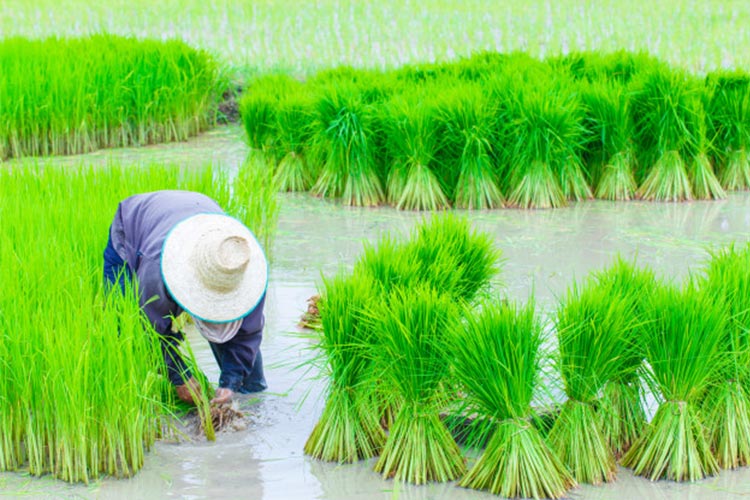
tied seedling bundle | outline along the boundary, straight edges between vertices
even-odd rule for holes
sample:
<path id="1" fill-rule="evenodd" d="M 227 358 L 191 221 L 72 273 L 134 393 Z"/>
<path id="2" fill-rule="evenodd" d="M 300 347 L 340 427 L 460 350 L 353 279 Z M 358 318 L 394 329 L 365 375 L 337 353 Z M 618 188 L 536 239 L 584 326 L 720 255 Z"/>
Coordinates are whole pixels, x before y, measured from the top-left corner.
<path id="1" fill-rule="evenodd" d="M 625 371 L 632 368 L 625 365 L 624 360 L 630 359 L 630 352 L 633 348 L 631 331 L 633 318 L 632 305 L 621 297 L 613 296 L 607 287 L 598 287 L 590 278 L 581 286 L 574 283 L 569 289 L 558 307 L 556 324 L 558 344 L 557 361 L 567 397 L 548 437 L 550 445 L 560 456 L 577 482 L 597 484 L 614 480 L 616 467 L 614 455 L 604 434 L 596 410 L 601 391 L 611 379 L 625 376 Z"/>
<path id="2" fill-rule="evenodd" d="M 595 196 L 600 199 L 615 200 L 630 200 L 634 195 L 637 187 L 634 175 L 635 155 L 632 140 L 634 129 L 626 89 L 623 85 L 597 81 L 593 83 L 582 85 L 582 96 L 585 112 L 586 148 L 591 159 L 591 174 L 595 181 Z"/>
<path id="3" fill-rule="evenodd" d="M 549 447 L 532 421 L 534 417 L 531 402 L 538 384 L 541 365 L 542 323 L 536 318 L 533 301 L 523 307 L 495 300 L 483 304 L 481 310 L 468 316 L 466 329 L 456 329 L 451 336 L 451 348 L 453 372 L 465 392 L 466 409 L 482 418 L 489 418 L 493 423 L 493 432 L 482 454 L 460 482 L 461 486 L 482 490 L 510 498 L 558 498 L 576 484 L 564 464 Z"/>
<path id="4" fill-rule="evenodd" d="M 693 199 L 693 192 L 690 181 L 686 162 L 683 155 L 688 139 L 688 121 L 695 108 L 694 100 L 699 89 L 687 75 L 667 68 L 661 68 L 644 74 L 633 83 L 633 111 L 636 134 L 635 138 L 639 151 L 641 167 L 636 179 L 641 182 L 637 195 L 645 200 L 664 201 L 683 201 Z"/>
<path id="5" fill-rule="evenodd" d="M 497 117 L 499 113 L 483 86 L 464 84 L 441 93 L 442 102 L 439 107 L 439 116 L 444 144 L 443 148 L 447 150 L 446 157 L 450 169 L 455 171 L 451 177 L 457 177 L 455 188 L 455 206 L 459 208 L 476 209 L 490 209 L 502 207 L 503 198 L 497 183 L 498 171 L 496 154 L 493 146 L 497 140 Z"/>
<path id="6" fill-rule="evenodd" d="M 705 87 L 697 87 L 696 96 L 690 102 L 691 111 L 687 116 L 686 124 L 687 128 L 686 134 L 688 138 L 684 150 L 684 155 L 687 159 L 688 173 L 694 197 L 702 200 L 722 199 L 726 197 L 726 193 L 715 173 L 711 158 L 712 145 L 708 133 L 708 118 L 707 109 L 709 97 Z"/>
<path id="7" fill-rule="evenodd" d="M 579 200 L 591 198 L 592 194 L 587 182 L 580 156 L 583 140 L 583 108 L 570 83 L 561 80 L 551 84 L 540 85 L 538 81 L 526 83 L 512 83 L 513 90 L 499 91 L 510 103 L 510 119 L 506 122 L 504 136 L 509 136 L 510 163 L 508 204 L 519 208 L 553 208 L 566 206 L 568 199 Z"/>
<path id="8" fill-rule="evenodd" d="M 401 401 L 375 469 L 385 477 L 417 484 L 424 484 L 431 481 L 444 482 L 454 480 L 465 472 L 465 464 L 459 448 L 440 416 L 440 411 L 446 404 L 444 385 L 449 373 L 447 346 L 447 335 L 450 330 L 457 327 L 461 314 L 454 297 L 423 285 L 415 288 L 391 290 L 385 304 L 380 304 L 367 315 L 379 342 L 372 353 L 382 371 L 382 375 Z"/>
<path id="9" fill-rule="evenodd" d="M 718 461 L 720 467 L 733 469 L 750 463 L 750 376 L 750 246 L 738 249 L 733 244 L 712 254 L 699 285 L 728 313 L 728 334 L 724 340 L 723 348 L 727 363 L 719 374 L 717 382 L 711 386 L 702 406 L 705 423 L 709 430 L 709 443 Z"/>
<path id="10" fill-rule="evenodd" d="M 622 355 L 622 369 L 609 380 L 604 387 L 598 410 L 603 433 L 616 457 L 620 457 L 643 432 L 647 422 L 644 406 L 644 389 L 641 375 L 644 356 L 642 345 L 642 339 L 648 312 L 647 306 L 650 294 L 658 285 L 653 271 L 648 268 L 638 267 L 633 263 L 623 260 L 619 255 L 611 266 L 593 274 L 595 286 L 605 293 L 622 300 L 628 305 L 627 310 L 633 315 L 622 334 L 626 336 L 625 342 L 632 348 Z"/>
<path id="11" fill-rule="evenodd" d="M 385 149 L 389 163 L 387 182 L 387 198 L 389 203 L 399 209 L 412 210 L 434 210 L 445 209 L 450 205 L 445 190 L 445 185 L 440 166 L 436 159 L 440 143 L 439 124 L 437 117 L 437 108 L 434 103 L 435 97 L 431 96 L 428 91 L 420 87 L 417 91 L 407 92 L 392 97 L 384 106 L 382 121 L 382 126 L 386 135 Z"/>
<path id="12" fill-rule="evenodd" d="M 315 157 L 323 160 L 322 170 L 311 190 L 314 195 L 330 198 L 342 198 L 345 205 L 364 206 L 377 206 L 384 200 L 384 193 L 375 163 L 375 149 L 372 143 L 374 116 L 374 106 L 369 103 L 354 84 L 345 85 L 341 81 L 335 85 L 325 85 L 315 105 L 315 131 L 312 139 Z"/>
<path id="13" fill-rule="evenodd" d="M 739 71 L 721 71 L 710 73 L 706 79 L 706 85 L 710 96 L 707 108 L 710 135 L 716 144 L 714 149 L 718 164 L 718 172 L 721 184 L 726 190 L 741 190 L 750 188 L 750 108 L 750 75 Z"/>
<path id="14" fill-rule="evenodd" d="M 364 314 L 374 300 L 377 289 L 369 276 L 359 271 L 349 275 L 341 273 L 333 278 L 324 280 L 324 289 L 318 304 L 320 315 L 321 329 L 317 332 L 318 348 L 325 364 L 324 372 L 329 377 L 325 407 L 319 420 L 305 444 L 304 452 L 317 459 L 342 463 L 351 462 L 376 456 L 385 442 L 385 435 L 380 425 L 378 410 L 374 400 L 374 375 L 369 350 L 373 331 L 364 321 Z"/>
<path id="15" fill-rule="evenodd" d="M 309 190 L 317 176 L 319 172 L 314 172 L 307 158 L 307 151 L 313 134 L 314 102 L 310 93 L 301 83 L 296 89 L 280 98 L 275 116 L 275 130 L 277 137 L 274 147 L 275 155 L 278 160 L 275 168 L 274 181 L 280 190 L 296 192 Z"/>
<path id="16" fill-rule="evenodd" d="M 718 472 L 718 464 L 711 451 L 706 435 L 706 429 L 699 413 L 699 406 L 707 391 L 726 365 L 726 314 L 720 301 L 710 294 L 693 286 L 681 288 L 665 285 L 657 288 L 649 305 L 650 320 L 643 339 L 648 370 L 647 377 L 652 390 L 660 399 L 660 404 L 650 424 L 621 460 L 622 465 L 632 468 L 635 474 L 654 480 L 695 481 Z"/>

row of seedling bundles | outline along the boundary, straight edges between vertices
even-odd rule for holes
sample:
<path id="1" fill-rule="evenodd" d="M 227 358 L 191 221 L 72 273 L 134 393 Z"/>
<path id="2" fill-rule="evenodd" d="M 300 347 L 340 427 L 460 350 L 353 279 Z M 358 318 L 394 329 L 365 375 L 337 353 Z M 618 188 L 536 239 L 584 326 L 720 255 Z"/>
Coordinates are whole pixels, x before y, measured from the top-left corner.
<path id="1" fill-rule="evenodd" d="M 143 40 L 132 37 L 100 34 L 81 38 L 50 38 L 31 40 L 17 37 L 0 40 L 0 160 L 11 157 L 86 153 L 99 148 L 118 147 L 184 140 L 216 124 L 219 100 L 226 85 L 219 65 L 209 53 L 193 48 L 180 41 Z"/>
<path id="2" fill-rule="evenodd" d="M 173 420 L 187 410 L 177 402 L 165 373 L 161 343 L 140 310 L 134 286 L 126 286 L 124 295 L 117 286 L 108 293 L 102 283 L 102 254 L 107 242 L 109 224 L 120 199 L 132 194 L 161 189 L 190 189 L 210 195 L 256 230 L 262 241 L 268 241 L 260 223 L 272 223 L 272 217 L 247 201 L 263 198 L 262 184 L 244 167 L 232 186 L 225 174 L 209 167 L 186 169 L 174 166 L 145 166 L 142 175 L 131 176 L 128 166 L 50 168 L 18 166 L 0 169 L 0 325 L 0 471 L 22 471 L 36 476 L 48 474 L 65 481 L 87 483 L 103 476 L 130 477 L 143 467 L 145 455 L 157 439 L 180 438 Z M 206 400 L 201 408 L 207 438 L 212 438 Z M 188 363 L 197 379 L 206 382 L 193 360 Z M 179 345 L 180 352 L 189 357 L 189 345 Z"/>
<path id="3" fill-rule="evenodd" d="M 308 456 L 344 464 L 377 457 L 373 468 L 385 477 L 417 484 L 458 480 L 459 485 L 513 498 L 558 498 L 580 483 L 598 484 L 615 480 L 617 462 L 650 480 L 696 481 L 719 470 L 747 465 L 750 440 L 747 386 L 750 316 L 750 245 L 740 251 L 733 246 L 712 254 L 704 270 L 680 285 L 658 279 L 652 271 L 617 257 L 611 265 L 570 286 L 547 319 L 537 310 L 532 296 L 525 304 L 497 295 L 498 273 L 503 262 L 489 238 L 472 230 L 465 219 L 438 214 L 416 226 L 406 241 L 386 235 L 375 245 L 368 245 L 352 268 L 322 281 L 320 302 L 320 329 L 314 332 L 316 359 L 328 381 L 325 407 L 304 448 Z M 646 399 L 647 395 L 659 405 L 654 414 Z"/>
<path id="4" fill-rule="evenodd" d="M 249 146 L 266 156 L 283 191 L 308 191 L 320 197 L 339 199 L 344 204 L 366 206 L 388 204 L 400 209 L 431 210 L 449 207 L 480 209 L 504 207 L 539 208 L 564 206 L 569 202 L 589 199 L 674 201 L 724 198 L 726 191 L 750 188 L 748 152 L 750 141 L 750 75 L 740 71 L 716 71 L 704 77 L 693 76 L 644 54 L 591 52 L 538 60 L 521 53 L 508 54 L 485 53 L 454 62 L 406 67 L 385 72 L 344 67 L 320 72 L 302 83 L 288 76 L 264 76 L 250 82 L 239 104 Z"/>

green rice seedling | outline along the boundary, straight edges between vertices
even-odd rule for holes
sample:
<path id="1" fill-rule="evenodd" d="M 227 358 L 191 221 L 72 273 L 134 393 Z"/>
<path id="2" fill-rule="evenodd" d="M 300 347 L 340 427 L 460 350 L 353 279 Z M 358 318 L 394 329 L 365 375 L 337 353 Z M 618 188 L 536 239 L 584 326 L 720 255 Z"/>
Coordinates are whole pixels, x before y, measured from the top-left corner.
<path id="1" fill-rule="evenodd" d="M 598 409 L 603 434 L 617 458 L 628 450 L 637 437 L 641 435 L 647 422 L 644 406 L 644 389 L 641 378 L 642 362 L 645 355 L 642 348 L 642 336 L 647 320 L 647 306 L 650 295 L 657 285 L 656 277 L 650 268 L 636 266 L 634 262 L 628 262 L 618 255 L 611 266 L 593 274 L 594 286 L 615 297 L 621 298 L 630 305 L 629 309 L 633 317 L 627 328 L 623 333 L 632 337 L 627 341 L 632 348 L 622 360 L 623 369 L 620 374 L 614 375 L 605 385 Z"/>
<path id="2" fill-rule="evenodd" d="M 491 418 L 495 425 L 493 433 L 480 457 L 459 482 L 461 486 L 483 490 L 508 498 L 561 498 L 575 483 L 567 468 L 547 444 L 539 431 L 531 422 L 534 417 L 531 402 L 538 385 L 541 366 L 543 331 L 542 322 L 536 317 L 533 299 L 523 306 L 495 300 L 483 304 L 482 309 L 468 316 L 466 329 L 453 331 L 450 341 L 454 373 L 464 391 L 468 408 L 476 415 Z"/>
<path id="3" fill-rule="evenodd" d="M 693 193 L 695 198 L 707 200 L 725 198 L 726 194 L 719 180 L 716 176 L 710 157 L 711 145 L 708 136 L 708 119 L 706 109 L 708 97 L 705 89 L 702 89 L 691 103 L 692 112 L 687 115 L 687 132 L 689 139 L 685 146 L 684 154 L 688 161 L 688 173 Z"/>
<path id="4" fill-rule="evenodd" d="M 584 125 L 587 138 L 587 149 L 594 158 L 588 167 L 594 181 L 596 198 L 614 200 L 629 200 L 633 198 L 637 187 L 634 175 L 635 156 L 632 143 L 634 133 L 633 124 L 629 109 L 629 100 L 624 86 L 605 82 L 597 82 L 581 86 L 585 113 Z"/>
<path id="5" fill-rule="evenodd" d="M 657 201 L 683 201 L 693 199 L 693 194 L 686 163 L 682 153 L 689 139 L 688 130 L 688 121 L 695 110 L 694 100 L 699 90 L 694 81 L 681 72 L 668 69 L 659 69 L 642 76 L 634 85 L 633 109 L 636 131 L 636 140 L 639 150 L 642 171 L 636 176 L 640 183 L 637 195 L 643 199 Z"/>
<path id="6" fill-rule="evenodd" d="M 711 387 L 701 407 L 709 433 L 709 443 L 721 468 L 733 469 L 750 463 L 750 395 L 748 389 L 750 382 L 750 245 L 739 249 L 733 244 L 727 247 L 711 253 L 699 286 L 717 302 L 728 315 L 728 331 L 723 348 L 727 361 L 725 369 L 718 374 L 718 380 Z"/>
<path id="7" fill-rule="evenodd" d="M 705 426 L 699 411 L 699 406 L 709 388 L 725 365 L 726 313 L 714 296 L 691 285 L 681 288 L 665 285 L 656 289 L 649 307 L 650 322 L 644 340 L 648 379 L 653 391 L 660 398 L 661 402 L 650 424 L 621 460 L 622 465 L 632 468 L 635 474 L 654 480 L 695 481 L 718 472 L 718 466 L 707 439 Z"/>
<path id="8" fill-rule="evenodd" d="M 139 39 L 106 34 L 84 37 L 31 39 L 5 38 L 0 44 L 0 143 L 1 157 L 75 154 L 106 147 L 119 147 L 183 140 L 215 124 L 220 96 L 227 84 L 221 74 L 218 63 L 207 52 L 194 49 L 177 40 L 163 41 Z"/>
<path id="9" fill-rule="evenodd" d="M 447 208 L 449 204 L 444 184 L 435 161 L 440 142 L 438 133 L 437 110 L 432 101 L 420 93 L 394 97 L 385 104 L 382 125 L 387 136 L 386 147 L 388 156 L 391 161 L 387 181 L 387 201 L 398 209 L 415 210 L 438 210 Z"/>
<path id="10" fill-rule="evenodd" d="M 574 283 L 569 289 L 557 309 L 556 325 L 558 342 L 557 362 L 567 398 L 548 436 L 549 444 L 560 456 L 577 482 L 596 484 L 612 481 L 615 476 L 615 458 L 604 435 L 596 410 L 600 393 L 608 381 L 618 377 L 626 377 L 625 371 L 634 367 L 625 365 L 624 360 L 628 359 L 633 348 L 631 331 L 633 320 L 632 305 L 624 298 L 612 295 L 607 287 L 597 287 L 590 278 L 583 286 Z"/>
<path id="11" fill-rule="evenodd" d="M 414 288 L 391 290 L 384 304 L 367 313 L 378 341 L 372 353 L 385 378 L 402 402 L 398 410 L 375 468 L 382 476 L 418 484 L 452 481 L 465 472 L 465 464 L 459 448 L 438 414 L 445 404 L 442 386 L 449 372 L 449 364 L 446 355 L 446 339 L 449 329 L 454 328 L 461 314 L 452 296 L 441 294 L 425 285 Z"/>
<path id="12" fill-rule="evenodd" d="M 374 401 L 374 381 L 371 359 L 367 351 L 372 343 L 370 337 L 374 332 L 363 322 L 363 314 L 377 296 L 377 289 L 368 275 L 361 273 L 345 274 L 341 272 L 333 278 L 324 280 L 324 289 L 318 302 L 321 322 L 318 347 L 325 362 L 325 372 L 328 376 L 328 384 L 325 409 L 305 444 L 305 453 L 315 458 L 342 463 L 352 462 L 377 456 L 385 441 L 385 435 L 380 425 L 378 411 Z"/>
<path id="13" fill-rule="evenodd" d="M 280 99 L 277 106 L 275 128 L 277 157 L 281 157 L 275 168 L 274 180 L 281 191 L 306 191 L 310 189 L 318 173 L 313 171 L 306 158 L 306 150 L 310 145 L 313 132 L 313 123 L 314 117 L 312 96 L 301 87 L 296 91 Z"/>
<path id="14" fill-rule="evenodd" d="M 536 81 L 514 89 L 517 93 L 511 103 L 511 120 L 505 124 L 513 138 L 510 148 L 511 155 L 508 202 L 511 206 L 523 208 L 554 208 L 566 205 L 569 198 L 576 200 L 591 198 L 591 193 L 580 163 L 579 149 L 582 141 L 582 109 L 579 102 L 565 85 L 540 85 Z"/>
<path id="15" fill-rule="evenodd" d="M 706 86 L 710 95 L 707 110 L 710 134 L 714 138 L 716 155 L 718 162 L 718 173 L 722 186 L 728 190 L 741 190 L 750 188 L 750 159 L 748 155 L 750 151 L 750 75 L 742 71 L 716 71 L 709 74 L 706 79 Z"/>
<path id="16" fill-rule="evenodd" d="M 495 140 L 497 114 L 489 96 L 483 91 L 483 87 L 476 85 L 463 85 L 442 93 L 442 102 L 439 108 L 439 119 L 445 131 L 441 134 L 446 144 L 445 148 L 449 150 L 450 161 L 458 173 L 455 191 L 455 206 L 459 208 L 476 209 L 489 209 L 501 207 L 503 203 L 503 198 L 497 183 L 496 157 L 493 150 Z"/>
<path id="17" fill-rule="evenodd" d="M 320 174 L 310 192 L 318 196 L 343 199 L 344 205 L 373 206 L 384 202 L 384 193 L 375 166 L 372 147 L 370 143 L 372 107 L 366 103 L 356 87 L 351 86 L 328 86 L 316 103 L 316 128 L 314 140 L 320 156 L 325 158 Z"/>

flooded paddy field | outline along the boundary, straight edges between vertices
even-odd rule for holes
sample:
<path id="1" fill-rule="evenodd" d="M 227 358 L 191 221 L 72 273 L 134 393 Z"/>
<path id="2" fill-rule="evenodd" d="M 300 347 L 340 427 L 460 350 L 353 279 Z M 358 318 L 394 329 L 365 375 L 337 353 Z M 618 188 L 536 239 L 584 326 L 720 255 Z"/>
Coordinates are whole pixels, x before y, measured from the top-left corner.
<path id="1" fill-rule="evenodd" d="M 304 456 L 302 448 L 323 407 L 323 382 L 301 367 L 311 358 L 310 342 L 297 325 L 309 297 L 317 292 L 320 278 L 354 262 L 366 241 L 376 242 L 384 232 L 406 235 L 426 214 L 385 209 L 351 208 L 303 195 L 284 195 L 271 262 L 263 349 L 269 391 L 256 396 L 244 396 L 237 402 L 247 417 L 246 428 L 218 433 L 215 444 L 203 441 L 158 442 L 147 455 L 144 468 L 131 479 L 103 479 L 90 485 L 70 485 L 48 478 L 36 478 L 18 473 L 0 473 L 0 490 L 5 496 L 31 498 L 156 498 L 379 499 L 478 499 L 498 497 L 457 487 L 455 483 L 414 486 L 383 479 L 372 470 L 372 460 L 352 465 L 325 464 Z M 659 275 L 678 280 L 697 270 L 711 248 L 735 242 L 744 245 L 750 238 L 750 193 L 736 193 L 721 201 L 688 203 L 586 202 L 555 210 L 465 212 L 477 229 L 491 233 L 505 260 L 496 292 L 523 301 L 533 292 L 542 309 L 549 310 L 573 279 L 606 266 L 617 253 L 653 268 Z M 569 493 L 573 499 L 693 499 L 738 498 L 750 495 L 750 468 L 728 471 L 696 483 L 650 482 L 620 467 L 616 483 L 599 486 L 580 486 Z M 173 162 L 203 164 L 213 161 L 235 169 L 246 153 L 238 128 L 226 127 L 186 143 L 129 150 L 118 150 L 64 159 L 69 164 L 116 161 L 120 163 Z M 213 382 L 219 377 L 208 343 L 194 336 L 191 343 L 201 366 Z"/>

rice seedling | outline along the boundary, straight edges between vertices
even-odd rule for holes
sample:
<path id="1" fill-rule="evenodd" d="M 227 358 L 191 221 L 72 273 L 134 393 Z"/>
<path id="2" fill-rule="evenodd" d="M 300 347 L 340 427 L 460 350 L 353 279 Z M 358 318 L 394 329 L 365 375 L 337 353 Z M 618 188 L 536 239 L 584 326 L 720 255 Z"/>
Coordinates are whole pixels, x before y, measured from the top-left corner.
<path id="1" fill-rule="evenodd" d="M 717 302 L 728 315 L 728 334 L 724 339 L 723 351 L 727 358 L 726 366 L 718 375 L 717 381 L 712 385 L 701 407 L 709 433 L 709 443 L 721 468 L 733 469 L 750 463 L 750 395 L 748 389 L 750 374 L 750 245 L 739 249 L 733 244 L 728 247 L 712 252 L 698 285 Z"/>
<path id="2" fill-rule="evenodd" d="M 423 484 L 431 481 L 444 482 L 455 479 L 465 472 L 464 460 L 458 447 L 438 413 L 445 406 L 444 391 L 440 389 L 450 371 L 446 353 L 446 336 L 460 318 L 460 311 L 453 297 L 423 285 L 415 288 L 393 290 L 386 299 L 386 303 L 369 312 L 368 317 L 378 338 L 377 347 L 372 353 L 382 373 L 401 401 L 375 469 L 385 477 L 417 484 Z"/>
<path id="3" fill-rule="evenodd" d="M 313 194 L 323 197 L 342 198 L 345 205 L 366 206 L 379 205 L 384 199 L 384 193 L 375 166 L 372 147 L 369 142 L 372 108 L 364 101 L 356 86 L 336 86 L 328 85 L 316 104 L 316 131 L 314 140 L 320 156 L 325 158 L 320 174 L 311 190 Z"/>
<path id="4" fill-rule="evenodd" d="M 374 333 L 363 321 L 364 311 L 369 308 L 377 295 L 377 290 L 368 275 L 360 273 L 345 275 L 341 271 L 338 276 L 324 280 L 323 289 L 319 303 L 321 328 L 317 337 L 319 341 L 317 346 L 324 359 L 328 385 L 325 407 L 321 416 L 304 446 L 305 453 L 317 459 L 342 463 L 352 462 L 377 456 L 385 441 L 385 434 L 380 425 L 378 410 L 374 402 L 374 381 L 371 358 L 367 352 L 372 343 L 369 337 Z"/>
<path id="5" fill-rule="evenodd" d="M 497 172 L 495 155 L 493 149 L 495 140 L 497 114 L 488 96 L 483 91 L 482 87 L 475 85 L 463 85 L 451 91 L 441 93 L 442 102 L 439 107 L 439 119 L 446 130 L 441 134 L 449 152 L 450 161 L 458 172 L 455 194 L 455 206 L 459 208 L 478 209 L 488 209 L 502 207 L 503 198 L 496 181 Z"/>
<path id="6" fill-rule="evenodd" d="M 395 96 L 385 104 L 384 115 L 382 122 L 387 138 L 386 147 L 391 163 L 388 173 L 386 188 L 388 202 L 399 209 L 414 210 L 439 210 L 449 207 L 449 201 L 445 193 L 445 182 L 441 179 L 435 159 L 440 143 L 438 132 L 437 111 L 432 101 L 419 92 L 411 95 Z"/>
<path id="7" fill-rule="evenodd" d="M 0 157 L 76 154 L 106 147 L 118 147 L 184 140 L 214 124 L 222 91 L 227 84 L 220 73 L 218 63 L 206 52 L 194 49 L 179 41 L 138 40 L 132 37 L 101 34 L 79 38 L 48 38 L 37 40 L 14 38 L 4 39 L 0 45 Z"/>
<path id="8" fill-rule="evenodd" d="M 694 481 L 716 473 L 719 468 L 706 436 L 706 429 L 699 411 L 699 405 L 711 385 L 726 364 L 724 348 L 726 340 L 726 313 L 714 296 L 691 285 L 680 288 L 666 285 L 657 288 L 649 305 L 650 320 L 643 340 L 647 364 L 647 376 L 653 392 L 660 398 L 661 402 L 650 424 L 621 460 L 622 465 L 632 468 L 635 474 L 654 480 Z"/>
<path id="9" fill-rule="evenodd" d="M 534 302 L 521 306 L 496 300 L 484 303 L 478 312 L 468 315 L 466 328 L 453 332 L 450 343 L 454 373 L 465 393 L 467 412 L 492 419 L 494 431 L 480 457 L 459 482 L 461 486 L 482 490 L 510 498 L 561 498 L 575 483 L 564 464 L 548 446 L 538 429 L 530 422 L 534 417 L 531 402 L 539 383 L 543 330 L 541 322 L 536 316 Z"/>
<path id="10" fill-rule="evenodd" d="M 634 175 L 634 167 L 635 157 L 632 141 L 634 130 L 629 108 L 629 101 L 625 88 L 617 84 L 595 82 L 582 87 L 582 98 L 585 110 L 584 124 L 587 137 L 587 149 L 596 159 L 589 165 L 591 174 L 594 179 L 595 195 L 598 199 L 617 200 L 630 200 L 634 195 L 637 187 Z"/>
<path id="11" fill-rule="evenodd" d="M 564 84 L 539 86 L 538 82 L 517 88 L 511 103 L 511 121 L 506 124 L 509 133 L 513 135 L 513 141 L 510 147 L 512 162 L 510 166 L 508 204 L 522 208 L 554 208 L 566 205 L 568 199 L 580 200 L 590 198 L 591 192 L 585 178 L 579 154 L 582 138 L 582 109 L 579 102 Z"/>
<path id="12" fill-rule="evenodd" d="M 617 458 L 628 450 L 637 437 L 641 435 L 647 422 L 644 406 L 644 389 L 641 378 L 642 365 L 644 354 L 641 340 L 647 319 L 646 305 L 650 295 L 658 284 L 652 269 L 636 266 L 634 262 L 628 262 L 618 256 L 608 268 L 593 274 L 594 285 L 612 296 L 621 298 L 630 305 L 629 309 L 634 317 L 623 334 L 631 336 L 628 342 L 631 348 L 622 359 L 623 368 L 619 374 L 615 374 L 605 385 L 598 409 L 603 434 Z"/>
<path id="13" fill-rule="evenodd" d="M 633 314 L 632 305 L 622 297 L 613 296 L 607 287 L 598 287 L 589 279 L 582 287 L 574 282 L 558 306 L 556 324 L 558 343 L 557 362 L 567 398 L 548 436 L 549 443 L 569 468 L 577 482 L 596 484 L 612 481 L 615 476 L 615 459 L 595 410 L 600 394 L 607 382 L 617 377 L 626 377 L 626 371 L 634 367 L 625 365 L 624 360 L 629 359 L 633 344 L 632 332 Z"/>
<path id="14" fill-rule="evenodd" d="M 708 119 L 706 110 L 707 102 L 707 97 L 705 89 L 701 89 L 691 103 L 692 112 L 687 115 L 687 128 L 688 140 L 685 149 L 685 156 L 688 160 L 688 174 L 695 199 L 725 199 L 726 194 L 715 174 L 712 162 L 710 158 L 711 146 L 708 136 Z"/>
<path id="15" fill-rule="evenodd" d="M 277 139 L 275 148 L 280 159 L 275 168 L 274 180 L 281 191 L 306 191 L 310 189 L 318 173 L 313 171 L 306 158 L 306 147 L 309 147 L 313 131 L 312 125 L 314 117 L 312 99 L 301 87 L 298 91 L 280 99 L 276 112 L 276 123 L 275 127 Z"/>
<path id="16" fill-rule="evenodd" d="M 715 150 L 718 161 L 718 173 L 722 186 L 728 190 L 741 190 L 750 188 L 750 160 L 748 156 L 750 149 L 750 75 L 739 71 L 718 71 L 707 75 L 706 84 L 710 95 L 707 110 L 710 133 L 716 144 Z"/>
<path id="17" fill-rule="evenodd" d="M 642 76 L 634 83 L 633 108 L 636 130 L 636 141 L 638 145 L 642 170 L 636 177 L 641 183 L 638 190 L 638 196 L 647 200 L 662 201 L 683 201 L 693 199 L 693 194 L 686 163 L 682 153 L 689 138 L 687 133 L 689 116 L 695 112 L 694 100 L 696 96 L 697 88 L 693 81 L 681 72 L 667 69 L 659 69 Z"/>

